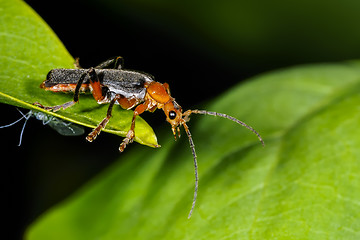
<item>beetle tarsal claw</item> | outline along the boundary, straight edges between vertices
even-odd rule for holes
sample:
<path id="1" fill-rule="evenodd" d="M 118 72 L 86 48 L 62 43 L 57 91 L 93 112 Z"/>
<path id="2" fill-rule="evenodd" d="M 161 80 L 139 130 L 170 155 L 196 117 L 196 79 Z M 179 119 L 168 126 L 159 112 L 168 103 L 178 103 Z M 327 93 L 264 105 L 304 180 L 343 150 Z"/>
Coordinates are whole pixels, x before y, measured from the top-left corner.
<path id="1" fill-rule="evenodd" d="M 87 141 L 91 142 L 95 140 L 100 133 L 102 129 L 104 129 L 107 124 L 109 120 L 109 117 L 107 117 L 103 119 L 102 122 L 100 122 L 96 128 L 89 134 L 88 135 L 86 138 Z"/>
<path id="2" fill-rule="evenodd" d="M 128 144 L 132 143 L 135 136 L 135 135 L 134 131 L 130 129 L 127 134 L 126 137 L 120 145 L 119 150 L 121 152 L 123 152 L 127 145 Z"/>

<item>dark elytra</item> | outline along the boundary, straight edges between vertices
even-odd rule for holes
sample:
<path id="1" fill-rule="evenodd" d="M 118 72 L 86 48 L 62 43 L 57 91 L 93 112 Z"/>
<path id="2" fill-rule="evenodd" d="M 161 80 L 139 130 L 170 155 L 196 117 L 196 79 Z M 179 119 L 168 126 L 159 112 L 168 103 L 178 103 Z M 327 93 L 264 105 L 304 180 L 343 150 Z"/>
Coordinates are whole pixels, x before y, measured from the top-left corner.
<path id="1" fill-rule="evenodd" d="M 113 88 L 125 91 L 129 93 L 139 93 L 144 90 L 145 79 L 144 78 L 144 73 L 141 73 L 129 70 L 107 69 L 94 69 L 98 77 L 101 84 L 110 88 Z M 82 75 L 85 74 L 85 77 L 83 83 L 88 84 L 90 83 L 90 79 L 87 73 L 89 69 L 53 69 L 47 74 L 47 79 L 44 83 L 46 87 L 51 87 L 55 85 L 62 84 L 76 84 Z M 151 79 L 152 79 L 152 75 L 145 75 Z"/>

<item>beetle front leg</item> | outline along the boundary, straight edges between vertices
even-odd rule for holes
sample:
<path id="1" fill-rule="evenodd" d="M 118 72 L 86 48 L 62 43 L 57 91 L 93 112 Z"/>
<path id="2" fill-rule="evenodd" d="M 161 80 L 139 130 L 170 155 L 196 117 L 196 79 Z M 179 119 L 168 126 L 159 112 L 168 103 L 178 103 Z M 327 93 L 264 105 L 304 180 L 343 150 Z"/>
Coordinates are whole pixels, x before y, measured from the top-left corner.
<path id="1" fill-rule="evenodd" d="M 132 120 L 131 126 L 128 132 L 127 133 L 126 137 L 120 145 L 119 150 L 122 153 L 128 144 L 133 142 L 135 135 L 134 129 L 135 127 L 135 123 L 136 117 L 142 113 L 146 110 L 147 110 L 148 103 L 146 102 L 144 103 L 139 105 L 135 108 Z"/>

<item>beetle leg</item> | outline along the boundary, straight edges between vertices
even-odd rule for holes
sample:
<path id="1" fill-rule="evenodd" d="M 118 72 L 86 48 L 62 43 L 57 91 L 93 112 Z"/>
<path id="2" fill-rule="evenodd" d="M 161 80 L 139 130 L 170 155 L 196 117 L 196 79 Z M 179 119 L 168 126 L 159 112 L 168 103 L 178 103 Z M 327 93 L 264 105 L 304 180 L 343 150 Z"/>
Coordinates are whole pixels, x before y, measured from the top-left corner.
<path id="1" fill-rule="evenodd" d="M 78 69 L 82 69 L 82 67 L 81 67 L 79 62 L 79 58 L 77 58 L 79 57 L 75 58 L 74 67 Z"/>
<path id="2" fill-rule="evenodd" d="M 113 107 L 116 101 L 118 101 L 121 97 L 120 95 L 116 95 L 114 99 L 112 99 L 110 103 L 107 111 L 107 115 L 98 125 L 86 138 L 87 141 L 91 142 L 95 140 L 100 133 L 102 129 L 104 129 L 109 121 L 112 115 L 111 115 Z"/>
<path id="3" fill-rule="evenodd" d="M 121 56 L 117 56 L 109 59 L 104 62 L 100 63 L 99 65 L 94 68 L 98 69 L 121 69 L 123 66 L 123 62 L 124 62 L 122 57 Z"/>
<path id="4" fill-rule="evenodd" d="M 148 102 L 145 102 L 139 105 L 135 108 L 132 120 L 131 126 L 128 132 L 127 133 L 126 137 L 120 145 L 119 150 L 121 152 L 123 152 L 126 147 L 129 143 L 132 143 L 135 136 L 134 127 L 135 129 L 135 121 L 136 117 L 142 113 L 147 110 L 148 106 Z"/>
<path id="5" fill-rule="evenodd" d="M 92 94 L 96 101 L 101 103 L 102 101 L 105 97 L 103 94 L 102 88 L 97 74 L 94 68 L 90 68 L 88 72 L 88 73 L 90 80 L 90 87 Z"/>
<path id="6" fill-rule="evenodd" d="M 79 101 L 79 97 L 80 89 L 87 73 L 83 73 L 85 74 L 82 74 L 75 88 L 73 100 L 60 105 L 53 106 L 49 107 L 44 106 L 41 104 L 37 102 L 34 103 L 34 105 L 46 110 L 55 112 L 61 109 L 61 108 L 64 109 L 68 108 L 72 106 L 77 102 Z"/>

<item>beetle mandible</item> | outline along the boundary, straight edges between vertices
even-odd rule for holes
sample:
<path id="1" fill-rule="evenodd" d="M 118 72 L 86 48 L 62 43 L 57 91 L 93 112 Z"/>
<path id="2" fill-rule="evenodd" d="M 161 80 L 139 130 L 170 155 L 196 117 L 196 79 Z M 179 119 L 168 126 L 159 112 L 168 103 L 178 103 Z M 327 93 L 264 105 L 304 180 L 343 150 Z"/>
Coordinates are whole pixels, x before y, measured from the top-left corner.
<path id="1" fill-rule="evenodd" d="M 52 69 L 48 74 L 46 80 L 41 83 L 40 87 L 46 90 L 56 92 L 74 92 L 73 100 L 60 105 L 48 107 L 36 102 L 34 104 L 46 110 L 53 111 L 69 108 L 79 101 L 79 96 L 80 92 L 90 91 L 98 104 L 109 103 L 109 105 L 106 116 L 86 138 L 90 143 L 94 140 L 106 126 L 110 119 L 114 104 L 118 104 L 125 109 L 131 109 L 135 107 L 130 129 L 128 131 L 119 148 L 120 152 L 124 151 L 127 145 L 132 142 L 135 136 L 135 121 L 136 117 L 145 111 L 153 112 L 157 109 L 162 109 L 166 116 L 166 120 L 171 124 L 171 128 L 175 138 L 180 135 L 180 127 L 183 126 L 188 138 L 194 161 L 195 175 L 195 188 L 192 206 L 188 216 L 190 218 L 194 209 L 196 201 L 198 188 L 198 168 L 194 142 L 193 141 L 187 123 L 191 114 L 200 114 L 218 116 L 231 120 L 247 128 L 257 135 L 263 146 L 264 142 L 260 135 L 251 127 L 243 122 L 235 118 L 225 114 L 203 110 L 188 110 L 184 112 L 180 106 L 170 94 L 169 84 L 156 82 L 151 75 L 138 71 L 123 69 L 123 57 L 114 57 L 93 68 L 85 69 L 81 68 L 77 59 L 75 63 L 76 69 Z"/>

